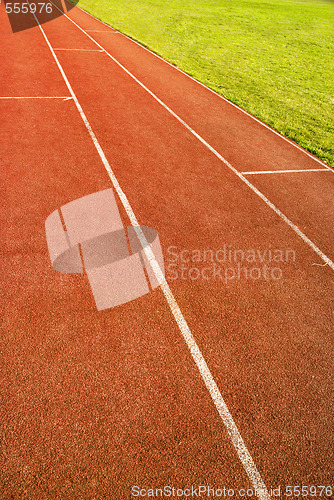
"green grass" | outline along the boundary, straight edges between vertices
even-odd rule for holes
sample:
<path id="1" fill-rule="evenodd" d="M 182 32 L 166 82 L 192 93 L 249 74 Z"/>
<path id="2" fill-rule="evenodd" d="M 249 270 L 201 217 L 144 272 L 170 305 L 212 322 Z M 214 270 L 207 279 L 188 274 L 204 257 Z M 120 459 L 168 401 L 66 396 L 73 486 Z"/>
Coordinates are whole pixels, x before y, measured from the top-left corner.
<path id="1" fill-rule="evenodd" d="M 112 26 L 148 47 L 199 80 L 333 166 L 334 162 L 333 138 L 334 134 L 334 5 L 333 1 L 312 0 L 80 0 L 80 6 Z"/>

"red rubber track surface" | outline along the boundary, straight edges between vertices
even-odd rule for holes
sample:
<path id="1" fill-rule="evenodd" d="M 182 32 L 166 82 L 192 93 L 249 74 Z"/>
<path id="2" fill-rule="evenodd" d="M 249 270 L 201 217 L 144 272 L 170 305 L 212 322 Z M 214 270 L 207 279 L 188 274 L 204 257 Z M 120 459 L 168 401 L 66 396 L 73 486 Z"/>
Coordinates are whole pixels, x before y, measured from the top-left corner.
<path id="1" fill-rule="evenodd" d="M 0 494 L 1 499 L 129 499 L 133 485 L 148 487 L 207 485 L 214 487 L 251 488 L 249 481 L 160 289 L 129 303 L 98 313 L 86 279 L 79 275 L 60 274 L 51 268 L 43 225 L 50 212 L 79 197 L 111 187 L 111 182 L 72 99 L 0 99 L 1 130 L 0 147 L 3 188 L 1 218 L 2 333 L 0 340 L 1 362 L 1 449 Z M 259 196 L 104 52 L 57 50 L 57 56 L 103 150 L 140 223 L 157 229 L 168 266 L 172 245 L 181 249 L 221 249 L 225 244 L 237 249 L 293 249 L 297 259 L 281 265 L 283 276 L 278 280 L 167 279 L 169 284 L 239 430 L 267 487 L 291 485 L 329 485 L 333 478 L 332 408 L 333 332 L 333 271 Z M 93 38 L 224 157 L 238 172 L 325 169 L 319 172 L 257 174 L 246 177 L 332 260 L 333 256 L 333 172 L 305 152 L 126 37 L 110 29 L 76 7 L 68 15 L 84 30 L 103 30 L 89 33 Z M 1 80 L 0 97 L 71 97 L 38 24 L 32 29 L 12 34 L 3 3 L 0 7 Z M 101 49 L 64 16 L 42 25 L 53 49 Z M 119 203 L 124 223 L 129 222 Z"/>

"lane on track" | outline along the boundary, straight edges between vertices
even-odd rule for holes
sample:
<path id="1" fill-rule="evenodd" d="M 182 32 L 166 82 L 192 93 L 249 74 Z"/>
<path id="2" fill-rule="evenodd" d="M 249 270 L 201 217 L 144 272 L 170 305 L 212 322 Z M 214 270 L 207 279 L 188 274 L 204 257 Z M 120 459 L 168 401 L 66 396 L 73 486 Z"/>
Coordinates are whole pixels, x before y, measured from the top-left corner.
<path id="1" fill-rule="evenodd" d="M 301 230 L 316 244 L 320 247 L 325 254 L 333 261 L 334 259 L 333 237 L 334 205 L 334 175 L 329 171 L 327 172 L 306 172 L 295 174 L 294 173 L 252 176 L 251 180 L 254 185 L 262 192 L 292 220 L 296 223 Z M 324 264 L 315 256 L 315 263 Z"/>
<path id="2" fill-rule="evenodd" d="M 12 32 L 9 20 L 5 12 L 5 5 L 3 2 L 1 9 L 0 41 L 2 54 L 3 62 L 1 69 L 1 89 L 0 96 L 21 96 L 25 97 L 30 96 L 58 96 L 69 95 L 64 82 L 59 78 L 55 78 L 53 81 L 44 77 L 50 70 L 56 72 L 57 68 L 55 62 L 45 58 L 45 49 L 40 42 L 40 35 L 37 30 L 31 30 L 23 31 L 15 36 Z"/>

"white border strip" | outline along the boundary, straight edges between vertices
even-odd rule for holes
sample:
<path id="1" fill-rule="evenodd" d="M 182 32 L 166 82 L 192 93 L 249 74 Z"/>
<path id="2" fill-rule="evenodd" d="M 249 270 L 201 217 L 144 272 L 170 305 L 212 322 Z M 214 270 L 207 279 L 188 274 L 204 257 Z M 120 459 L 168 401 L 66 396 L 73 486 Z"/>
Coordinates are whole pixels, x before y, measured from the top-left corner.
<path id="1" fill-rule="evenodd" d="M 171 63 L 158 54 L 154 52 L 140 43 L 133 39 L 129 36 L 117 30 L 88 12 L 82 8 L 77 5 L 74 6 L 79 9 L 83 12 L 102 24 L 111 30 L 116 31 L 121 35 L 145 50 L 154 56 L 181 73 L 209 91 L 219 98 L 223 100 L 251 118 L 275 134 L 282 139 L 289 143 L 293 146 L 301 151 L 312 159 L 324 166 L 325 168 L 334 173 L 334 169 L 318 158 L 313 155 L 297 144 L 290 139 L 286 137 L 265 123 L 223 96 L 184 71 L 175 65 Z M 68 0 L 66 0 L 72 5 L 74 4 Z"/>
<path id="2" fill-rule="evenodd" d="M 264 171 L 255 171 L 241 172 L 243 176 L 244 175 L 248 175 L 267 174 L 286 173 L 292 173 L 311 172 L 320 172 L 318 171 L 328 172 L 328 169 L 322 168 L 320 169 L 308 169 L 288 170 L 284 170 Z"/>
<path id="3" fill-rule="evenodd" d="M 63 69 L 47 37 L 35 14 L 33 14 L 54 59 L 72 96 L 77 108 L 98 153 L 107 171 L 117 193 L 142 245 L 154 273 L 159 283 L 173 315 L 186 342 L 193 358 L 215 405 L 226 427 L 228 433 L 243 466 L 254 488 L 258 489 L 258 495 L 261 500 L 270 500 L 271 498 L 251 456 L 241 436 L 224 400 L 202 354 L 174 297 L 155 257 L 141 229 L 134 213 L 126 196 L 122 190 L 112 169 L 71 86 Z"/>
<path id="4" fill-rule="evenodd" d="M 17 99 L 58 99 L 67 100 L 72 99 L 72 96 L 0 96 L 0 100 Z"/>
<path id="5" fill-rule="evenodd" d="M 99 47 L 123 70 L 140 86 L 148 93 L 165 109 L 175 118 L 221 161 L 223 163 L 233 172 L 256 194 L 288 225 L 333 271 L 334 269 L 334 262 L 327 257 L 300 229 L 297 225 L 296 225 L 286 216 L 261 192 L 240 172 L 234 167 L 215 149 L 200 135 L 191 127 L 178 115 L 170 108 L 155 94 L 138 79 L 128 70 L 101 45 L 82 28 L 69 17 L 65 14 L 63 15 Z M 58 8 L 51 0 L 49 1 L 57 8 Z"/>

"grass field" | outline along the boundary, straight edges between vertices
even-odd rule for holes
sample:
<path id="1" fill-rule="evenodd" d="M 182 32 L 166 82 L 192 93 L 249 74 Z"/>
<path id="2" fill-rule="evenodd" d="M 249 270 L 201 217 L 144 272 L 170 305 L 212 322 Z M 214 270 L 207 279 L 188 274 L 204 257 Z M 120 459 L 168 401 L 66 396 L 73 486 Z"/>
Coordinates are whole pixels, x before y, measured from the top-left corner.
<path id="1" fill-rule="evenodd" d="M 148 47 L 185 71 L 316 155 L 334 167 L 334 76 L 334 5 L 333 1 L 311 0 L 121 0 L 80 0 L 79 6 Z"/>

